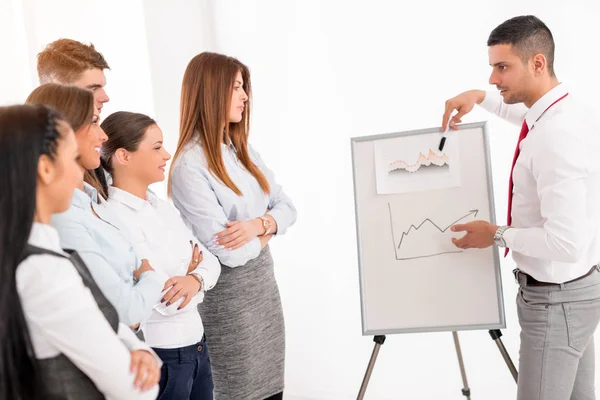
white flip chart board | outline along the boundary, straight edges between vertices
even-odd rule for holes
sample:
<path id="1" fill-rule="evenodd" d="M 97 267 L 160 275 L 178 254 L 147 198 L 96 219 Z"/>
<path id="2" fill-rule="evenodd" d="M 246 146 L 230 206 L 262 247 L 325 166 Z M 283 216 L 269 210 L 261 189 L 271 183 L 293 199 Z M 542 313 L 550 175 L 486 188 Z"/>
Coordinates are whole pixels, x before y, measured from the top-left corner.
<path id="1" fill-rule="evenodd" d="M 480 219 L 496 223 L 486 122 L 460 125 L 459 131 L 449 132 L 443 151 L 438 150 L 442 130 L 437 128 L 353 138 L 351 142 L 352 152 L 362 317 L 363 335 L 478 329 L 500 329 L 505 327 L 505 321 L 498 249 L 494 246 L 484 249 L 463 250 L 454 246 L 450 239 L 465 234 L 450 232 L 451 225 Z"/>

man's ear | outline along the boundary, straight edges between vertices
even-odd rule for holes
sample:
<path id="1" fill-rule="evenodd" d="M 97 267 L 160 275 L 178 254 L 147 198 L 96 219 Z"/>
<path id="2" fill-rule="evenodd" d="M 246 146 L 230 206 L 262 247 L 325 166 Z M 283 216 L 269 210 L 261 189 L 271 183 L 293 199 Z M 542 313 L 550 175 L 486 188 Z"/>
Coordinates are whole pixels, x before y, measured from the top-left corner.
<path id="1" fill-rule="evenodd" d="M 124 165 L 128 165 L 130 161 L 130 153 L 126 150 L 122 148 L 118 148 L 120 149 L 117 149 L 113 156 L 118 163 Z"/>
<path id="2" fill-rule="evenodd" d="M 532 59 L 533 66 L 535 75 L 541 75 L 543 72 L 547 67 L 547 62 L 546 57 L 542 54 L 536 54 Z"/>
<path id="3" fill-rule="evenodd" d="M 50 157 L 44 154 L 39 157 L 37 169 L 37 174 L 40 181 L 46 185 L 50 184 L 54 181 L 56 173 L 55 165 L 54 164 Z"/>

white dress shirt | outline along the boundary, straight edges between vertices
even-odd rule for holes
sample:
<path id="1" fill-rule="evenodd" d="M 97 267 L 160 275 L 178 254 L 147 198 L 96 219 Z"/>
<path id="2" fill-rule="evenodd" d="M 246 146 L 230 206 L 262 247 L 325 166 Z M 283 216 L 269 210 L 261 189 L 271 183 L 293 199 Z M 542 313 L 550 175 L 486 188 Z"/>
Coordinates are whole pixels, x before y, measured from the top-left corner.
<path id="1" fill-rule="evenodd" d="M 173 276 L 185 276 L 192 257 L 192 248 L 189 241 L 197 242 L 190 229 L 186 226 L 177 210 L 169 203 L 156 197 L 151 191 L 147 192 L 145 200 L 116 187 L 109 187 L 107 206 L 117 218 L 114 223 L 125 225 L 133 241 L 134 250 L 140 258 L 147 259 L 152 267 L 163 276 L 163 282 Z M 203 299 L 205 291 L 211 289 L 217 282 L 221 269 L 219 261 L 199 242 L 199 247 L 203 254 L 203 260 L 192 273 L 201 277 L 205 285 L 186 307 L 181 310 L 176 309 L 183 302 L 183 298 L 167 307 L 165 303 L 158 302 L 149 318 L 142 327 L 147 344 L 156 348 L 179 348 L 200 342 L 204 333 L 201 318 L 196 307 Z"/>
<path id="2" fill-rule="evenodd" d="M 180 156 L 172 163 L 171 186 L 173 202 L 188 225 L 192 227 L 195 235 L 211 252 L 217 256 L 222 264 L 231 267 L 243 266 L 249 261 L 258 257 L 261 250 L 260 240 L 256 238 L 237 249 L 231 250 L 215 244 L 214 235 L 226 229 L 227 221 L 244 221 L 268 214 L 272 216 L 277 225 L 277 235 L 282 235 L 296 221 L 296 210 L 291 200 L 276 181 L 273 172 L 267 167 L 258 153 L 249 145 L 249 157 L 264 174 L 270 186 L 270 194 L 265 194 L 255 178 L 246 169 L 239 160 L 233 145 L 220 144 L 224 164 L 231 179 L 244 195 L 239 196 L 219 180 L 208 170 L 206 157 L 202 147 L 197 138 L 184 148 Z"/>
<path id="3" fill-rule="evenodd" d="M 537 101 L 528 111 L 520 106 L 507 106 L 498 93 L 487 93 L 482 107 L 520 125 L 524 118 L 529 128 L 528 136 L 521 142 L 519 155 L 513 173 L 512 228 L 505 231 L 504 238 L 520 270 L 543 282 L 562 283 L 582 276 L 600 261 L 600 136 L 599 127 L 591 123 L 594 115 L 586 113 L 570 94 L 546 111 L 549 106 L 567 93 L 567 88 L 561 83 Z"/>
<path id="4" fill-rule="evenodd" d="M 130 371 L 130 351 L 140 349 L 147 350 L 154 355 L 160 366 L 160 360 L 145 343 L 141 342 L 128 327 L 120 323 L 116 334 L 98 307 L 90 291 L 84 284 L 78 272 L 69 260 L 49 255 L 31 255 L 18 266 L 16 273 L 17 287 L 36 357 L 42 359 L 54 357 L 62 353 L 90 378 L 107 399 L 155 399 L 158 393 L 158 385 L 144 393 L 134 388 L 134 376 Z M 49 225 L 34 223 L 30 235 L 29 244 L 63 254 L 57 231 Z"/>

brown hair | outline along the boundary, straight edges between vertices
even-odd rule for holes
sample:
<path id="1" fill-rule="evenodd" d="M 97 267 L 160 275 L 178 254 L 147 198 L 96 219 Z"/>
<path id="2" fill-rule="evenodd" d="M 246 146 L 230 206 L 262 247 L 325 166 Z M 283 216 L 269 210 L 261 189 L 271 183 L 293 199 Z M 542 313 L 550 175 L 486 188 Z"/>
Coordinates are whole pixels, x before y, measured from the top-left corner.
<path id="1" fill-rule="evenodd" d="M 110 68 L 103 55 L 96 50 L 93 44 L 87 45 L 77 41 L 69 39 L 59 39 L 47 45 L 45 49 L 37 55 L 38 61 L 37 67 L 39 80 L 41 84 L 52 82 L 67 84 L 75 82 L 81 75 L 85 71 L 91 69 L 98 69 L 102 70 Z"/>
<path id="2" fill-rule="evenodd" d="M 230 139 L 236 150 L 236 154 L 241 163 L 255 178 L 264 192 L 269 194 L 270 190 L 269 184 L 264 174 L 250 159 L 248 148 L 248 140 L 251 90 L 250 75 L 249 69 L 237 59 L 220 54 L 208 52 L 204 52 L 195 56 L 189 63 L 185 72 L 182 84 L 180 111 L 180 134 L 173 162 L 178 158 L 185 147 L 198 135 L 206 157 L 209 172 L 238 195 L 243 195 L 228 174 L 222 157 L 221 146 L 226 139 Z M 229 113 L 235 77 L 239 70 L 243 76 L 243 88 L 248 96 L 240 123 L 229 123 Z M 170 177 L 168 189 L 170 195 L 171 183 Z"/>
<path id="3" fill-rule="evenodd" d="M 92 121 L 94 108 L 94 101 L 92 92 L 75 86 L 52 83 L 47 83 L 36 88 L 26 99 L 26 103 L 37 104 L 42 104 L 51 107 L 63 115 L 65 119 L 71 126 L 75 132 L 85 128 L 89 129 Z M 103 186 L 93 170 L 86 170 L 84 176 L 84 180 L 95 188 L 99 194 L 106 198 L 106 193 Z"/>
<path id="4" fill-rule="evenodd" d="M 122 111 L 113 113 L 102 122 L 101 126 L 109 139 L 102 145 L 102 165 L 109 173 L 113 174 L 112 161 L 112 157 L 118 149 L 122 148 L 130 152 L 136 152 L 145 135 L 148 128 L 157 124 L 154 120 L 148 116 L 143 114 Z"/>

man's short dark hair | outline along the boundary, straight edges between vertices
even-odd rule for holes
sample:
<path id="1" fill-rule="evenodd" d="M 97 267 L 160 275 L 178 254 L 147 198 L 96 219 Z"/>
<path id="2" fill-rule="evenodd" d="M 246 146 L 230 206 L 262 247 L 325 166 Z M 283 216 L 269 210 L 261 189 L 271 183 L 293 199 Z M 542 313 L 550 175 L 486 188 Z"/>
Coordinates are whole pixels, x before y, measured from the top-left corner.
<path id="1" fill-rule="evenodd" d="M 555 76 L 553 67 L 555 46 L 552 34 L 548 27 L 538 18 L 532 15 L 525 16 L 518 16 L 505 21 L 493 30 L 488 38 L 487 45 L 492 46 L 502 44 L 510 44 L 523 62 L 527 62 L 529 59 L 537 54 L 542 54 L 546 57 L 548 70 L 551 76 Z"/>

